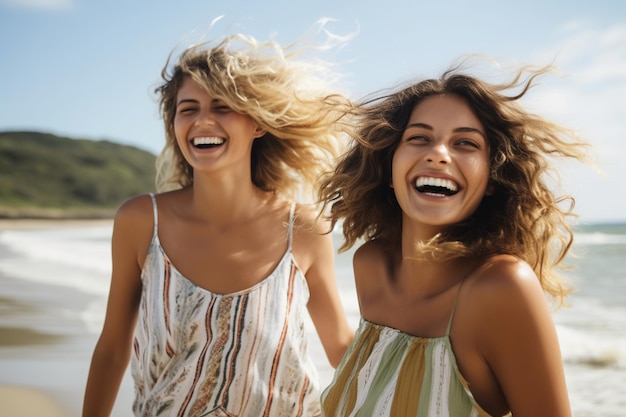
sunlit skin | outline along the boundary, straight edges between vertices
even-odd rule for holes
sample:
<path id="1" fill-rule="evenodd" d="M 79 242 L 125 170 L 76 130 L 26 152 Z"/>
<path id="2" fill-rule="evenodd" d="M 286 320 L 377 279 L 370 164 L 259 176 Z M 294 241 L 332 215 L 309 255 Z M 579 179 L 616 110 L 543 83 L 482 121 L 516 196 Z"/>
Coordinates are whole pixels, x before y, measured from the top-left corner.
<path id="1" fill-rule="evenodd" d="M 168 258 L 185 277 L 200 287 L 217 294 L 231 294 L 251 287 L 262 281 L 275 269 L 288 247 L 286 226 L 292 204 L 272 192 L 261 190 L 252 182 L 251 169 L 252 142 L 262 139 L 264 132 L 251 117 L 234 111 L 213 98 L 200 85 L 187 78 L 178 93 L 174 128 L 178 145 L 185 159 L 193 168 L 192 186 L 156 195 L 158 210 L 158 238 Z M 112 239 L 112 278 L 104 327 L 95 349 L 85 396 L 83 416 L 109 416 L 131 354 L 142 288 L 141 278 L 154 227 L 152 202 L 146 194 L 127 200 L 116 213 Z M 335 280 L 333 243 L 326 224 L 316 221 L 316 211 L 305 205 L 296 205 L 291 253 L 307 282 L 310 296 L 307 308 L 331 365 L 336 367 L 353 337 L 353 333 L 343 311 Z M 199 138 L 209 146 L 198 147 L 194 141 Z"/>
<path id="2" fill-rule="evenodd" d="M 392 183 L 396 197 L 403 211 L 404 225 L 413 224 L 419 226 L 420 238 L 428 239 L 448 226 L 459 222 L 470 216 L 476 209 L 486 192 L 489 180 L 489 146 L 482 124 L 463 99 L 455 95 L 439 95 L 425 98 L 414 109 L 394 155 L 392 166 Z M 447 184 L 455 189 L 453 195 L 423 192 L 419 192 L 415 182 L 420 178 L 434 178 L 448 180 Z"/>
<path id="3" fill-rule="evenodd" d="M 369 241 L 356 250 L 354 257 L 355 282 L 362 316 L 369 321 L 397 329 L 414 336 L 431 338 L 444 336 L 453 307 L 456 303 L 450 338 L 457 365 L 479 406 L 489 415 L 501 416 L 510 411 L 516 417 L 566 417 L 571 415 L 556 330 L 538 278 L 527 262 L 506 254 L 487 257 L 462 258 L 449 262 L 432 262 L 416 259 L 417 243 L 431 238 L 451 225 L 458 223 L 471 216 L 482 200 L 493 193 L 489 180 L 489 142 L 483 126 L 467 103 L 459 96 L 448 94 L 424 98 L 414 109 L 393 158 L 391 185 L 402 210 L 402 243 L 400 252 L 392 252 L 376 240 Z M 427 178 L 426 183 L 444 186 L 435 188 L 415 187 L 419 178 Z"/>
<path id="4" fill-rule="evenodd" d="M 253 120 L 250 116 L 235 112 L 223 103 L 209 95 L 207 91 L 189 77 L 183 81 L 177 95 L 177 104 L 174 122 L 175 135 L 179 146 L 185 158 L 194 169 L 198 173 L 204 170 L 216 170 L 226 165 L 241 175 L 249 175 L 251 149 L 254 140 L 266 133 Z M 200 147 L 194 145 L 194 141 L 200 141 L 205 144 Z"/>

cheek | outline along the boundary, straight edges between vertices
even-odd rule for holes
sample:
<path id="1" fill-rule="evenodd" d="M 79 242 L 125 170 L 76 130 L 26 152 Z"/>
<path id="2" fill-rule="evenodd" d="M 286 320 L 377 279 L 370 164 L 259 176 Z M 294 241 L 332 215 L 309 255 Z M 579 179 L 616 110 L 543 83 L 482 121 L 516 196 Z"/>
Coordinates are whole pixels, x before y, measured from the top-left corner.
<path id="1" fill-rule="evenodd" d="M 473 158 L 466 161 L 464 166 L 467 171 L 469 177 L 473 178 L 474 182 L 478 183 L 478 182 L 486 184 L 490 181 L 491 172 L 489 162 L 484 160 L 486 159 L 481 157 L 482 158 Z"/>
<path id="2" fill-rule="evenodd" d="M 181 124 L 174 121 L 172 129 L 174 136 L 174 145 L 184 154 L 186 153 L 187 133 L 186 129 Z"/>
<path id="3" fill-rule="evenodd" d="M 402 152 L 402 148 L 398 148 L 393 154 L 391 160 L 391 171 L 394 175 L 399 172 L 403 170 L 406 164 L 407 156 L 407 152 Z"/>
<path id="4" fill-rule="evenodd" d="M 482 169 L 482 173 L 484 181 L 485 187 L 485 193 L 493 193 L 493 188 L 491 184 L 491 169 L 489 163 L 484 163 Z"/>
<path id="5" fill-rule="evenodd" d="M 178 140 L 181 134 L 181 132 L 182 128 L 181 123 L 178 118 L 175 118 L 173 121 L 173 131 L 177 140 Z"/>
<path id="6" fill-rule="evenodd" d="M 401 162 L 402 158 L 398 156 L 397 152 L 392 158 L 390 174 L 389 183 L 390 188 L 395 188 L 396 184 L 393 183 L 396 182 L 400 180 L 401 176 L 400 172 L 402 163 Z"/>
<path id="7" fill-rule="evenodd" d="M 389 186 L 393 189 L 396 199 L 402 199 L 402 195 L 406 193 L 407 177 L 409 171 L 413 165 L 403 153 L 396 153 L 392 160 L 389 182 Z"/>
<path id="8" fill-rule="evenodd" d="M 493 195 L 494 189 L 493 185 L 491 183 L 490 178 L 490 174 L 489 170 L 483 170 L 480 174 L 477 185 L 477 193 L 478 205 L 486 197 Z"/>
<path id="9" fill-rule="evenodd" d="M 390 181 L 397 187 L 404 183 L 410 170 L 415 166 L 416 161 L 416 157 L 410 152 L 405 152 L 399 151 L 394 153 L 391 163 L 391 176 Z"/>

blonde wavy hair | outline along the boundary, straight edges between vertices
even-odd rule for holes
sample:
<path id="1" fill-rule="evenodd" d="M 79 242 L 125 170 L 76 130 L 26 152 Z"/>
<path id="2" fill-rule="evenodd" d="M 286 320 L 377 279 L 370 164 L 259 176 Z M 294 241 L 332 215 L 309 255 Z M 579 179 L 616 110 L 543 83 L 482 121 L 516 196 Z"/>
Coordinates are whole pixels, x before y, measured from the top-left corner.
<path id="1" fill-rule="evenodd" d="M 511 81 L 499 84 L 490 84 L 463 73 L 458 66 L 448 70 L 438 79 L 424 80 L 396 92 L 362 102 L 359 130 L 351 147 L 339 162 L 334 172 L 325 175 L 318 195 L 333 225 L 341 219 L 345 241 L 339 251 L 350 249 L 358 239 L 382 241 L 389 250 L 400 250 L 402 218 L 401 209 L 390 185 L 392 158 L 414 107 L 426 97 L 444 94 L 457 94 L 465 99 L 485 127 L 490 149 L 490 181 L 495 191 L 493 195 L 485 197 L 472 216 L 429 241 L 419 243 L 420 259 L 442 262 L 464 257 L 484 257 L 504 253 L 513 255 L 529 263 L 533 268 L 546 292 L 561 302 L 570 290 L 564 283 L 557 272 L 572 244 L 573 233 L 566 219 L 573 215 L 574 200 L 570 195 L 556 196 L 546 180 L 551 179 L 560 187 L 558 173 L 549 160 L 555 157 L 573 158 L 587 162 L 587 144 L 573 132 L 523 109 L 519 101 L 534 84 L 537 77 L 553 69 L 549 67 L 536 68 L 527 66 L 518 69 Z"/>
<path id="2" fill-rule="evenodd" d="M 314 195 L 315 183 L 321 174 L 332 169 L 336 157 L 345 143 L 344 133 L 349 133 L 352 125 L 346 115 L 352 111 L 353 104 L 345 95 L 333 90 L 332 86 L 338 77 L 329 63 L 319 59 L 297 60 L 297 56 L 304 55 L 303 40 L 283 48 L 274 41 L 261 42 L 241 34 L 232 34 L 219 39 L 192 46 L 183 51 L 171 69 L 169 58 L 162 72 L 163 83 L 154 90 L 159 97 L 160 112 L 165 126 L 166 144 L 157 159 L 156 190 L 163 191 L 191 186 L 193 182 L 193 171 L 178 147 L 174 130 L 177 94 L 184 79 L 189 77 L 199 84 L 214 98 L 220 100 L 236 112 L 248 115 L 268 133 L 254 141 L 251 162 L 253 183 L 262 190 L 273 192 L 290 199 Z"/>

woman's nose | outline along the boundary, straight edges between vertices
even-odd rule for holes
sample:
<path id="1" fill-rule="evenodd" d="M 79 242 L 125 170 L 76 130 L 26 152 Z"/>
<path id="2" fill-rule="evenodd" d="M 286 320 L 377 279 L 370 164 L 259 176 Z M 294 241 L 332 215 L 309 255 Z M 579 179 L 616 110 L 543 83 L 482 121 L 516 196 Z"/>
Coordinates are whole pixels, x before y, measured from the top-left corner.
<path id="1" fill-rule="evenodd" d="M 431 147 L 429 151 L 426 156 L 426 160 L 429 162 L 438 163 L 450 163 L 450 157 L 447 146 L 444 144 L 439 144 Z"/>
<path id="2" fill-rule="evenodd" d="M 198 117 L 196 118 L 195 123 L 200 126 L 207 125 L 213 125 L 215 124 L 215 120 L 213 112 L 210 110 L 205 110 L 198 113 Z"/>

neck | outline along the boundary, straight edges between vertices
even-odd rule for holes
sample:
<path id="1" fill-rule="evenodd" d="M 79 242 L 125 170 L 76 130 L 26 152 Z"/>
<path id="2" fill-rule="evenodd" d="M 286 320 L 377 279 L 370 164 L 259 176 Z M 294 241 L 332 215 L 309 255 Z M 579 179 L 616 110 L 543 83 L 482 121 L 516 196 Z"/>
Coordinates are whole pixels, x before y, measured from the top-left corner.
<path id="1" fill-rule="evenodd" d="M 462 281 L 473 268 L 473 262 L 466 260 L 460 260 L 445 262 L 435 262 L 415 261 L 409 258 L 403 258 L 400 262 L 396 276 L 396 285 L 400 292 L 411 298 L 418 299 L 426 299 L 434 297 L 442 293 L 455 286 Z"/>
<path id="2" fill-rule="evenodd" d="M 240 181 L 230 178 L 216 180 L 200 177 L 195 179 L 190 191 L 190 208 L 195 218 L 202 219 L 208 219 L 212 222 L 227 225 L 248 220 L 256 216 L 269 201 L 274 198 L 274 194 L 260 189 L 249 181 Z"/>
<path id="3" fill-rule="evenodd" d="M 397 284 L 402 291 L 411 297 L 420 298 L 429 298 L 446 290 L 460 281 L 471 267 L 472 261 L 468 259 L 460 258 L 444 261 L 438 261 L 430 257 L 426 258 L 421 253 L 420 244 L 428 242 L 445 229 L 439 226 L 433 227 L 414 224 L 403 219 L 401 247 L 401 255 L 398 260 L 397 273 Z"/>
<path id="4" fill-rule="evenodd" d="M 401 233 L 401 242 L 402 258 L 418 258 L 419 244 L 428 242 L 432 239 L 444 229 L 441 227 L 433 227 L 415 224 L 405 217 L 403 217 Z"/>

